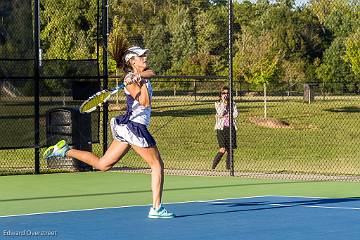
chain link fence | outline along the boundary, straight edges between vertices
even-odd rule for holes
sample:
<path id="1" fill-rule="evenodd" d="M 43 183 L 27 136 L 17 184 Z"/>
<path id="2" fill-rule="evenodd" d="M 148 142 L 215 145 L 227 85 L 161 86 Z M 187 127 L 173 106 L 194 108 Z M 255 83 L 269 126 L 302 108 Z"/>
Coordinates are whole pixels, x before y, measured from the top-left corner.
<path id="1" fill-rule="evenodd" d="M 34 168 L 32 158 L 35 150 L 31 149 L 24 151 L 16 148 L 28 147 L 33 146 L 34 119 L 32 109 L 27 109 L 23 107 L 24 104 L 33 105 L 33 98 L 27 98 L 26 95 L 31 90 L 34 62 L 33 27 L 23 23 L 32 23 L 32 12 L 31 10 L 33 5 L 31 1 L 1 1 L 0 6 L 0 16 L 1 20 L 0 31 L 0 77 L 7 77 L 0 80 L 1 95 L 0 99 L 1 103 L 0 109 L 1 115 L 0 127 L 1 131 L 1 148 L 0 152 L 1 156 L 0 172 L 5 173 L 9 173 L 13 171 L 13 167 L 15 166 L 22 171 L 28 171 L 32 172 Z M 22 34 L 16 34 L 17 31 Z"/>
<path id="2" fill-rule="evenodd" d="M 103 26 L 107 1 L 94 0 L 61 2 L 46 0 L 40 0 L 40 49 L 39 76 L 35 79 L 34 18 L 34 1 L 1 1 L 0 6 L 0 85 L 1 89 L 0 102 L 1 116 L 0 175 L 36 173 L 36 162 L 46 147 L 52 143 L 51 137 L 75 136 L 71 123 L 65 122 L 65 118 L 76 119 L 81 118 L 73 110 L 78 108 L 82 101 L 106 84 L 110 88 L 122 80 L 117 75 L 115 62 L 109 55 L 108 72 L 104 73 L 102 39 L 108 32 L 111 46 L 111 36 L 117 31 L 125 35 L 130 43 L 151 49 L 149 60 L 151 67 L 160 74 L 152 80 L 154 92 L 150 130 L 157 141 L 168 174 L 205 175 L 231 175 L 226 168 L 226 154 L 215 170 L 211 169 L 213 160 L 219 149 L 214 128 L 215 122 L 215 103 L 223 86 L 230 84 L 239 115 L 237 119 L 237 147 L 234 151 L 234 175 L 247 177 L 328 180 L 358 180 L 360 163 L 356 145 L 359 141 L 358 117 L 359 113 L 359 76 L 356 51 L 358 46 L 359 4 L 349 0 L 296 2 L 284 1 L 252 3 L 248 1 L 234 2 L 233 35 L 233 83 L 228 83 L 228 6 L 226 1 L 215 1 L 199 3 L 171 3 L 167 1 L 109 1 L 109 25 Z M 89 116 L 90 132 L 84 130 L 79 138 L 87 139 L 82 146 L 100 156 L 103 152 L 103 147 L 112 141 L 111 129 L 103 129 L 104 123 L 125 111 L 125 97 L 120 93 L 109 101 L 108 109 L 103 108 Z M 38 166 L 41 173 L 50 172 L 88 170 L 87 166 L 74 165 L 74 161 L 58 159 L 48 162 L 41 159 Z M 113 168 L 124 171 L 150 171 L 146 163 L 131 151 Z M 34 133 L 37 123 L 39 138 L 36 144 Z M 51 121 L 51 116 L 58 116 L 58 110 L 62 111 L 57 121 Z M 36 108 L 36 94 L 39 98 L 38 114 Z M 39 92 L 34 87 L 35 81 L 39 81 Z M 60 126 L 68 132 L 55 132 Z"/>
<path id="3" fill-rule="evenodd" d="M 265 98 L 263 92 L 253 91 L 248 91 L 246 84 L 235 84 L 236 93 L 234 98 L 239 114 L 237 121 L 237 147 L 234 151 L 234 164 L 235 176 L 242 176 L 258 178 L 276 178 L 318 180 L 357 180 L 359 173 L 359 153 L 356 146 L 360 135 L 357 126 L 360 98 L 358 94 L 335 94 L 327 92 L 325 88 L 341 89 L 341 84 L 315 85 L 311 86 L 310 93 L 304 91 L 304 84 L 295 85 L 290 92 L 287 85 L 277 86 L 272 89 Z M 166 90 L 154 93 L 152 122 L 150 129 L 158 143 L 160 151 L 165 163 L 166 172 L 170 174 L 209 175 L 229 175 L 229 170 L 226 170 L 226 155 L 215 170 L 211 169 L 213 160 L 219 148 L 217 142 L 214 128 L 215 122 L 215 109 L 214 104 L 218 99 L 219 90 L 227 82 L 207 80 L 203 82 L 194 80 L 183 83 L 189 86 L 186 91 L 174 91 L 174 87 L 170 87 Z M 137 155 L 130 153 L 115 166 L 125 171 L 150 171 L 145 163 Z M 116 107 L 116 101 L 111 102 L 110 118 L 123 112 L 124 97 L 120 97 L 119 102 L 120 107 Z M 172 80 L 170 85 L 176 85 L 181 83 Z M 194 81 L 198 87 L 195 95 L 194 86 Z M 153 80 L 155 86 L 162 83 Z"/>
<path id="4" fill-rule="evenodd" d="M 65 163 L 50 163 L 41 159 L 44 148 L 50 145 L 55 137 L 72 138 L 74 134 L 71 123 L 61 122 L 65 116 L 59 116 L 56 125 L 50 126 L 48 122 L 49 111 L 62 108 L 71 109 L 77 109 L 82 102 L 91 93 L 100 89 L 100 81 L 98 53 L 100 40 L 99 33 L 100 23 L 99 2 L 91 0 L 84 3 L 71 2 L 66 7 L 55 1 L 8 0 L 0 2 L 0 115 L 1 119 L 0 124 L 1 137 L 0 146 L 0 175 L 45 172 L 71 171 L 81 169 L 74 166 L 73 161 Z M 90 115 L 90 124 L 91 140 L 94 144 L 99 143 L 99 112 Z M 40 36 L 36 36 L 36 21 L 40 22 Z M 86 52 L 79 48 L 84 45 L 90 46 Z M 37 37 L 41 38 L 38 50 L 36 45 Z M 40 15 L 36 16 L 37 5 L 41 9 Z M 59 127 L 65 129 L 60 131 Z"/>

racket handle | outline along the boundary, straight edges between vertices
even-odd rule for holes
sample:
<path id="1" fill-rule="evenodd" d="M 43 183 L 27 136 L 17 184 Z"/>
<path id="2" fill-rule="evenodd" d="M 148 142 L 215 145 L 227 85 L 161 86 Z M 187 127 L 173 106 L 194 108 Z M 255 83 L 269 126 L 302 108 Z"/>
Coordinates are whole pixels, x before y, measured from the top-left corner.
<path id="1" fill-rule="evenodd" d="M 114 94 L 125 87 L 125 84 L 123 83 L 119 84 L 118 86 L 111 90 L 111 94 Z"/>
<path id="2" fill-rule="evenodd" d="M 115 88 L 118 90 L 120 90 L 124 88 L 126 86 L 124 85 L 126 84 L 122 83 L 120 84 Z"/>

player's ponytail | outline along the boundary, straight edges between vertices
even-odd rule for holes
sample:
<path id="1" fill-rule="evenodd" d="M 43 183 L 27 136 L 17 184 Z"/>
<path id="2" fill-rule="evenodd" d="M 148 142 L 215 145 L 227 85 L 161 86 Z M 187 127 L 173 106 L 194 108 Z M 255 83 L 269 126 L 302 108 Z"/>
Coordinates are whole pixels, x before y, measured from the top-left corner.
<path id="1" fill-rule="evenodd" d="M 129 43 L 125 36 L 119 32 L 118 31 L 111 34 L 110 33 L 109 40 L 109 44 L 108 51 L 112 58 L 115 60 L 117 69 L 123 69 L 125 73 L 126 72 L 129 72 L 129 67 L 126 62 L 125 63 L 124 57 L 128 48 L 129 48 Z"/>

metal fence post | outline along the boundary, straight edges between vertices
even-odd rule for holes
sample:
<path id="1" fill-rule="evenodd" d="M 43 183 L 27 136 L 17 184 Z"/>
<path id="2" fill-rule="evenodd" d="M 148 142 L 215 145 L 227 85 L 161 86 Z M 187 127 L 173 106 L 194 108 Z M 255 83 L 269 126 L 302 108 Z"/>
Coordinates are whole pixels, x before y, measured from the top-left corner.
<path id="1" fill-rule="evenodd" d="M 103 89 L 107 89 L 108 87 L 108 62 L 107 64 L 108 56 L 108 36 L 109 32 L 108 25 L 108 0 L 102 0 L 102 22 L 103 52 Z M 108 120 L 108 103 L 103 104 L 103 153 L 105 153 L 108 147 L 108 142 L 107 144 L 108 136 L 107 130 Z"/>
<path id="2" fill-rule="evenodd" d="M 35 151 L 35 174 L 39 174 L 40 172 L 40 122 L 39 124 L 40 119 L 39 92 L 40 92 L 39 85 L 39 63 L 40 59 L 39 55 L 40 51 L 40 36 L 39 38 L 40 30 L 40 16 L 39 18 L 40 10 L 40 0 L 35 0 L 34 3 L 34 60 L 34 116 L 35 114 L 34 121 L 34 127 L 35 147 L 34 145 Z"/>
<path id="3" fill-rule="evenodd" d="M 228 154 L 229 154 L 230 164 L 230 175 L 234 177 L 234 170 L 233 149 L 233 138 L 232 140 L 233 132 L 233 126 L 232 128 L 233 120 L 233 68 L 233 56 L 232 49 L 233 41 L 232 37 L 233 33 L 233 4 L 232 0 L 229 0 L 228 5 L 228 43 L 229 51 L 228 60 L 229 68 L 228 72 L 229 84 L 229 90 L 230 96 L 229 94 L 230 102 L 229 115 L 230 129 L 229 127 L 230 134 L 229 145 L 230 148 Z"/>

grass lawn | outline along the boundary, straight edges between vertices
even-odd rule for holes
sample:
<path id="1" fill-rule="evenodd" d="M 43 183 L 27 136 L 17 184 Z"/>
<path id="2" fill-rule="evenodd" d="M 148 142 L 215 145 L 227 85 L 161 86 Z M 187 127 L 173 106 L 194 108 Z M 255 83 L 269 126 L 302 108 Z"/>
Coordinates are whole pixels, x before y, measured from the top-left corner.
<path id="1" fill-rule="evenodd" d="M 291 128 L 269 128 L 257 125 L 249 121 L 250 117 L 260 117 L 264 115 L 264 104 L 261 97 L 237 97 L 236 101 L 239 112 L 238 123 L 237 142 L 238 148 L 234 151 L 235 170 L 240 172 L 291 173 L 301 173 L 339 175 L 360 175 L 360 153 L 357 148 L 360 138 L 358 123 L 360 112 L 360 97 L 329 97 L 325 99 L 319 98 L 311 104 L 304 103 L 301 98 L 272 97 L 268 99 L 267 117 L 277 119 L 287 122 Z M 192 96 L 171 96 L 169 97 L 154 97 L 153 106 L 153 115 L 150 130 L 155 138 L 167 168 L 206 170 L 210 168 L 212 159 L 218 150 L 214 129 L 215 115 L 214 102 L 217 98 L 211 97 L 197 97 L 196 103 Z M 0 172 L 7 168 L 20 166 L 33 168 L 33 149 L 19 149 L 17 150 L 0 150 Z M 147 167 L 141 159 L 131 152 L 116 166 Z M 101 145 L 94 145 L 94 151 L 100 155 L 102 150 Z M 226 162 L 222 161 L 219 166 L 219 170 L 224 170 Z M 119 111 L 112 111 L 108 117 L 118 115 Z M 46 164 L 42 161 L 42 167 L 46 169 Z M 109 142 L 112 138 L 110 130 L 109 132 Z"/>

